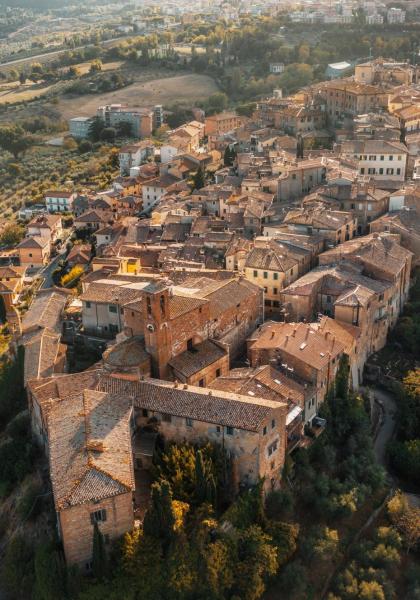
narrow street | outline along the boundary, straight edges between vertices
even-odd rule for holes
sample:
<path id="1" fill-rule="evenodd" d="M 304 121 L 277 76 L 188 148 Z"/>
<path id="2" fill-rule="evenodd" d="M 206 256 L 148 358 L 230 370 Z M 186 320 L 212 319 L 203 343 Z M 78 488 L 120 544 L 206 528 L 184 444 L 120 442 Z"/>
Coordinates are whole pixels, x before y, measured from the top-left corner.
<path id="1" fill-rule="evenodd" d="M 381 409 L 381 425 L 374 441 L 374 448 L 376 460 L 387 470 L 386 452 L 386 448 L 394 433 L 396 425 L 396 419 L 395 415 L 396 411 L 396 404 L 393 396 L 389 393 L 378 388 L 371 388 L 371 391 L 380 405 Z"/>

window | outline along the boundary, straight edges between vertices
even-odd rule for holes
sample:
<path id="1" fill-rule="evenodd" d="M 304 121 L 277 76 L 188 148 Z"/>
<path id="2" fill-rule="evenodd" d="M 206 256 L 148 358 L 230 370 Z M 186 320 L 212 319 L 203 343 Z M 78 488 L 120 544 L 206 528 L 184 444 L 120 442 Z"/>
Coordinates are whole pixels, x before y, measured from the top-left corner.
<path id="1" fill-rule="evenodd" d="M 263 272 L 263 276 L 265 280 L 266 279 L 268 278 L 268 272 Z"/>
<path id="2" fill-rule="evenodd" d="M 268 427 L 264 426 L 263 431 L 263 432 L 264 437 L 267 433 L 267 428 Z"/>
<path id="3" fill-rule="evenodd" d="M 191 338 L 187 340 L 187 349 L 188 351 L 192 351 L 193 349 L 193 342 L 192 338 Z"/>
<path id="4" fill-rule="evenodd" d="M 268 446 L 268 456 L 270 456 L 275 452 L 277 451 L 278 445 L 278 439 Z"/>
<path id="5" fill-rule="evenodd" d="M 278 280 L 278 274 L 276 271 L 273 275 L 273 279 L 276 280 Z"/>
<path id="6" fill-rule="evenodd" d="M 221 430 L 220 426 L 216 426 L 216 432 L 219 433 L 221 432 Z"/>
<path id="7" fill-rule="evenodd" d="M 108 308 L 109 312 L 112 313 L 117 313 L 117 307 L 114 305 L 109 305 Z"/>
<path id="8" fill-rule="evenodd" d="M 381 155 L 380 158 L 381 161 L 384 161 L 384 155 Z"/>
<path id="9" fill-rule="evenodd" d="M 394 169 L 392 168 L 387 168 L 386 173 L 388 175 L 393 175 L 394 173 Z"/>
<path id="10" fill-rule="evenodd" d="M 396 169 L 396 174 L 399 175 L 401 174 L 401 169 L 399 168 Z"/>
<path id="11" fill-rule="evenodd" d="M 221 369 L 219 368 L 217 369 L 216 370 L 216 377 L 220 377 L 221 373 Z"/>
<path id="12" fill-rule="evenodd" d="M 278 291 L 278 289 L 277 288 L 273 288 L 273 295 L 277 295 Z"/>
<path id="13" fill-rule="evenodd" d="M 191 427 L 193 426 L 193 422 L 192 419 L 187 417 L 186 420 L 186 425 L 187 427 Z"/>
<path id="14" fill-rule="evenodd" d="M 162 416 L 162 421 L 164 422 L 171 423 L 171 415 L 166 413 L 163 413 Z"/>
<path id="15" fill-rule="evenodd" d="M 274 429 L 276 422 L 275 424 L 275 419 L 272 419 L 271 424 L 271 428 Z"/>
<path id="16" fill-rule="evenodd" d="M 401 161 L 402 158 L 401 155 L 398 155 L 398 161 Z"/>
<path id="17" fill-rule="evenodd" d="M 147 418 L 148 416 L 148 411 L 147 409 L 143 409 L 142 412 L 142 416 Z"/>
<path id="18" fill-rule="evenodd" d="M 234 428 L 232 427 L 227 426 L 226 429 L 226 434 L 229 435 L 233 435 L 234 433 Z"/>
<path id="19" fill-rule="evenodd" d="M 383 168 L 379 168 L 379 174 L 382 175 L 384 171 L 384 169 Z"/>
<path id="20" fill-rule="evenodd" d="M 326 300 L 327 303 L 331 303 L 331 296 L 329 295 L 327 295 Z"/>
<path id="21" fill-rule="evenodd" d="M 393 161 L 393 157 L 394 159 L 393 155 L 389 155 L 389 160 L 392 161 Z"/>
<path id="22" fill-rule="evenodd" d="M 204 387 L 204 378 L 203 378 L 199 380 L 199 387 Z"/>
<path id="23" fill-rule="evenodd" d="M 256 270 L 253 271 L 253 276 L 256 278 L 258 275 L 258 271 Z"/>
<path id="24" fill-rule="evenodd" d="M 89 309 L 91 308 L 91 303 L 92 302 L 88 301 L 86 303 L 86 308 Z"/>
<path id="25" fill-rule="evenodd" d="M 104 522 L 107 520 L 107 516 L 106 511 L 105 509 L 101 509 L 90 513 L 91 523 L 93 524 L 97 523 Z"/>
<path id="26" fill-rule="evenodd" d="M 365 173 L 365 168 L 361 167 L 363 168 L 360 168 L 360 173 L 363 174 Z"/>

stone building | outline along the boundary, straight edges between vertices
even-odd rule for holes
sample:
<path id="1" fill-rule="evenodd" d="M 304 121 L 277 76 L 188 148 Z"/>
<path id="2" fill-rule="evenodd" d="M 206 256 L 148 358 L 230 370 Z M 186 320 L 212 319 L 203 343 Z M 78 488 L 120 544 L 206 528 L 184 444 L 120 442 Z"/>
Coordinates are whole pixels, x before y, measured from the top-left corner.
<path id="1" fill-rule="evenodd" d="M 94 523 L 98 524 L 106 545 L 132 529 L 134 523 L 132 493 L 135 487 L 131 443 L 132 403 L 129 397 L 90 390 L 84 391 L 63 401 L 52 399 L 48 417 L 48 444 L 51 480 L 59 534 L 63 544 L 67 564 L 78 564 L 82 570 L 89 571 L 92 564 Z"/>
<path id="2" fill-rule="evenodd" d="M 284 223 L 292 233 L 309 235 L 316 234 L 322 236 L 327 243 L 334 246 L 352 238 L 356 235 L 357 229 L 357 218 L 349 212 L 334 210 L 318 205 L 313 207 L 309 207 L 299 208 L 289 211 L 284 219 Z"/>
<path id="3" fill-rule="evenodd" d="M 401 240 L 401 246 L 413 253 L 413 268 L 419 265 L 420 259 L 420 216 L 419 211 L 414 208 L 405 207 L 401 210 L 385 214 L 370 223 L 370 232 L 380 234 L 387 232 L 399 235 Z"/>
<path id="4" fill-rule="evenodd" d="M 286 423 L 287 404 L 250 395 L 244 395 L 152 379 L 135 382 L 129 382 L 112 377 L 102 377 L 98 387 L 108 393 L 118 395 L 122 393 L 129 395 L 135 408 L 137 435 L 141 437 L 144 426 L 153 424 L 166 441 L 199 443 L 206 441 L 221 445 L 229 454 L 232 462 L 233 482 L 235 488 L 256 484 L 261 478 L 265 478 L 265 487 L 266 491 L 279 486 L 280 477 L 284 463 L 287 442 Z"/>
<path id="5" fill-rule="evenodd" d="M 340 359 L 344 352 L 344 344 L 327 331 L 323 333 L 307 323 L 278 323 L 271 321 L 267 321 L 248 339 L 248 356 L 252 367 L 271 363 L 280 365 L 291 373 L 296 374 L 301 380 L 314 388 L 315 393 L 312 399 L 313 404 L 306 415 L 305 420 L 311 422 L 324 398 L 329 387 L 335 379 Z"/>
<path id="6" fill-rule="evenodd" d="M 265 245 L 260 244 L 252 249 L 246 259 L 244 269 L 245 277 L 253 283 L 260 286 L 264 291 L 264 300 L 265 314 L 280 313 L 280 294 L 282 289 L 299 277 L 299 260 L 289 248 L 283 244 L 272 241 L 264 240 Z"/>

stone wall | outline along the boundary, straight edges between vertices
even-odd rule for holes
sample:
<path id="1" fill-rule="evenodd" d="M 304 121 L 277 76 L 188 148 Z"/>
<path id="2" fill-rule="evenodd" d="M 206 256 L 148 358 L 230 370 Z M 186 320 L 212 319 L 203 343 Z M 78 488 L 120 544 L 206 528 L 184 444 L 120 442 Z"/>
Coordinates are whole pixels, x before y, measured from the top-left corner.
<path id="1" fill-rule="evenodd" d="M 133 528 L 134 522 L 132 492 L 123 494 L 94 503 L 83 504 L 66 509 L 58 513 L 60 529 L 67 565 L 77 564 L 81 566 L 82 571 L 86 569 L 86 564 L 92 559 L 93 539 L 93 525 L 91 521 L 91 513 L 102 509 L 106 509 L 106 521 L 98 524 L 106 543 L 116 539 Z"/>

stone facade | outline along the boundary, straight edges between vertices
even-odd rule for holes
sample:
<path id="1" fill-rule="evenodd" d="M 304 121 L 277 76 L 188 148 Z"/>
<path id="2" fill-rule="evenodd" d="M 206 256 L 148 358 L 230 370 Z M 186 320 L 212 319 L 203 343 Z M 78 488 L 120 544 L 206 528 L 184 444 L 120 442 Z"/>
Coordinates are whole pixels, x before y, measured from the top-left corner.
<path id="1" fill-rule="evenodd" d="M 133 500 L 131 491 L 114 497 L 104 499 L 97 502 L 86 503 L 63 510 L 58 513 L 58 521 L 59 531 L 63 544 L 67 565 L 78 564 L 82 571 L 90 570 L 92 558 L 93 544 L 93 530 L 92 515 L 101 511 L 106 511 L 105 515 L 106 521 L 97 522 L 101 532 L 104 536 L 106 545 L 122 536 L 126 531 L 131 531 L 134 525 L 133 506 Z"/>

